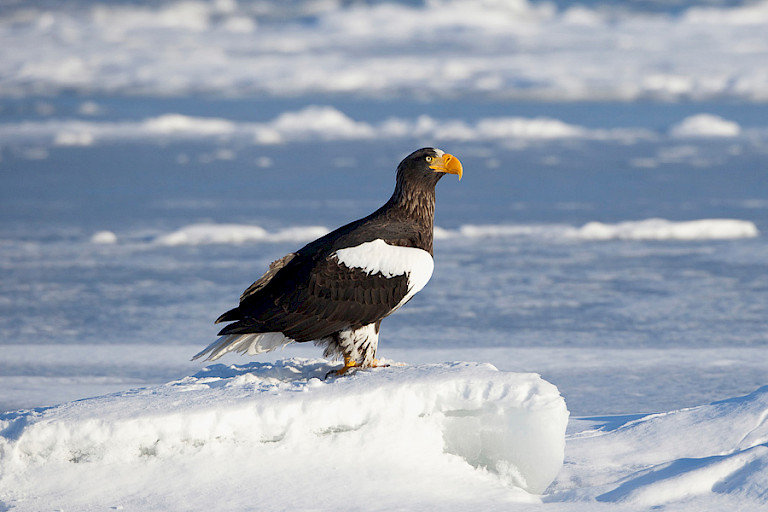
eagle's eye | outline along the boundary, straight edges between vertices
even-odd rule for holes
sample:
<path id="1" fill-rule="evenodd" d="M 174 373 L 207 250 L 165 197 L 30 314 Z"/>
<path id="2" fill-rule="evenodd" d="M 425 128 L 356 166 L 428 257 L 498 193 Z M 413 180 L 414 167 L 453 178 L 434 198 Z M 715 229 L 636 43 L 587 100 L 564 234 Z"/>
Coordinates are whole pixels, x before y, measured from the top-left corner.
<path id="1" fill-rule="evenodd" d="M 426 161 L 428 162 L 432 162 L 433 158 L 434 157 L 428 156 L 426 156 Z"/>

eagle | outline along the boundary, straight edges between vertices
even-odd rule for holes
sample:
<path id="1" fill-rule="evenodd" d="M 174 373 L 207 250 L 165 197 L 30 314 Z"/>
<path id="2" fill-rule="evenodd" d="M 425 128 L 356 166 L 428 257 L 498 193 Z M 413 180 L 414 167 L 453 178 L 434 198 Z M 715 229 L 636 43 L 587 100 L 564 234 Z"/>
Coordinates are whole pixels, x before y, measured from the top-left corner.
<path id="1" fill-rule="evenodd" d="M 194 356 L 193 360 L 206 356 L 206 360 L 215 360 L 230 352 L 255 355 L 274 350 L 290 343 L 314 341 L 316 345 L 324 347 L 324 357 L 344 360 L 340 375 L 355 367 L 375 367 L 381 321 L 404 305 L 428 283 L 433 271 L 433 236 L 436 184 L 446 173 L 462 177 L 463 167 L 457 157 L 435 148 L 422 148 L 405 157 L 398 165 L 394 192 L 386 203 L 368 216 L 345 225 L 272 262 L 265 273 L 242 293 L 238 306 L 222 314 L 215 323 L 231 322 L 220 331 L 218 339 Z"/>

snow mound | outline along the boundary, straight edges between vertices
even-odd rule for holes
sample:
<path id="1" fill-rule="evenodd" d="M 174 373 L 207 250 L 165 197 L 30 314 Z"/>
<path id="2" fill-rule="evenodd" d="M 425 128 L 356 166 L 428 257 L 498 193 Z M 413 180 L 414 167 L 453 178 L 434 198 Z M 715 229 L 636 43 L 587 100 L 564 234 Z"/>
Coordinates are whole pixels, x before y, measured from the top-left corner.
<path id="1" fill-rule="evenodd" d="M 690 221 L 675 222 L 663 219 L 649 219 L 640 221 L 631 221 L 614 224 L 606 224 L 599 222 L 592 222 L 588 223 L 576 231 L 576 237 L 588 240 L 605 240 L 614 239 L 637 240 L 698 240 L 752 238 L 758 236 L 759 232 L 754 223 L 749 221 L 732 219 L 705 219 Z"/>
<path id="2" fill-rule="evenodd" d="M 705 137 L 737 137 L 741 132 L 741 128 L 739 124 L 735 122 L 729 121 L 718 116 L 709 114 L 699 114 L 686 118 L 678 124 L 673 126 L 670 130 L 670 134 L 674 137 L 682 138 Z"/>
<path id="3" fill-rule="evenodd" d="M 724 499 L 738 498 L 739 510 L 763 509 L 768 493 L 768 385 L 748 395 L 697 407 L 659 414 L 654 414 L 621 422 L 614 418 L 596 419 L 595 428 L 585 430 L 568 438 L 568 463 L 553 487 L 554 491 L 548 499 L 552 501 L 596 500 L 602 502 L 616 502 L 646 509 L 685 500 L 689 507 L 685 510 L 702 510 L 701 505 L 713 503 L 712 498 L 718 496 Z M 728 508 L 722 500 L 720 510 Z M 748 503 L 756 504 L 756 508 L 749 508 Z"/>
<path id="4" fill-rule="evenodd" d="M 343 140 L 373 138 L 376 134 L 374 128 L 363 122 L 357 122 L 334 107 L 328 106 L 310 106 L 296 112 L 284 112 L 270 123 L 258 125 L 255 136 L 256 142 L 269 143 L 276 143 L 298 139 Z"/>
<path id="5" fill-rule="evenodd" d="M 434 232 L 435 239 L 441 240 L 455 238 L 466 238 L 470 239 L 481 238 L 531 237 L 534 238 L 562 238 L 571 236 L 575 229 L 571 226 L 563 224 L 487 224 L 479 225 L 465 224 L 454 230 L 437 227 L 435 227 Z"/>
<path id="6" fill-rule="evenodd" d="M 198 223 L 186 226 L 176 231 L 155 237 L 155 243 L 168 246 L 220 244 L 240 244 L 256 242 L 295 242 L 310 241 L 328 233 L 328 229 L 321 226 L 308 226 L 290 227 L 274 232 L 270 232 L 258 226 L 237 224 Z"/>
<path id="7" fill-rule="evenodd" d="M 398 365 L 325 379 L 327 373 L 337 368 L 324 360 L 292 359 L 271 363 L 256 363 L 240 366 L 212 365 L 193 376 L 161 386 L 68 403 L 55 407 L 0 415 L 0 504 L 77 508 L 85 506 L 133 506 L 156 510 L 170 494 L 177 501 L 173 508 L 187 510 L 238 509 L 247 504 L 260 503 L 260 509 L 316 507 L 319 511 L 346 507 L 389 510 L 398 503 L 417 504 L 421 495 L 467 505 L 481 495 L 504 501 L 535 501 L 554 479 L 563 461 L 568 410 L 556 387 L 534 374 L 504 373 L 488 364 L 452 363 L 412 366 Z M 336 487 L 354 491 L 353 501 L 327 490 Z"/>
<path id="8" fill-rule="evenodd" d="M 117 237 L 114 232 L 106 230 L 102 230 L 104 231 L 99 231 L 93 234 L 91 238 L 91 243 L 98 244 L 103 244 L 108 245 L 117 243 Z"/>
<path id="9" fill-rule="evenodd" d="M 142 127 L 147 133 L 152 135 L 163 134 L 193 134 L 202 136 L 225 135 L 235 132 L 236 124 L 226 119 L 193 117 L 174 113 L 162 115 L 154 118 L 149 118 L 142 122 Z"/>

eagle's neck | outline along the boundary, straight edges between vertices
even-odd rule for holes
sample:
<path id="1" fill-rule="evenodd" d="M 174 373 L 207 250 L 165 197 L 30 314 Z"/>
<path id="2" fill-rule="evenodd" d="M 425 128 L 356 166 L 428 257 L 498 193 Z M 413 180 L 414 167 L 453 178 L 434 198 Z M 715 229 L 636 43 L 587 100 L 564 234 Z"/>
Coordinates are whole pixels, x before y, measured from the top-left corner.
<path id="1" fill-rule="evenodd" d="M 435 204 L 435 183 L 414 183 L 398 180 L 393 194 L 385 207 L 388 211 L 388 215 L 398 221 L 414 225 L 415 229 L 418 234 L 417 246 L 432 253 L 434 220 Z"/>

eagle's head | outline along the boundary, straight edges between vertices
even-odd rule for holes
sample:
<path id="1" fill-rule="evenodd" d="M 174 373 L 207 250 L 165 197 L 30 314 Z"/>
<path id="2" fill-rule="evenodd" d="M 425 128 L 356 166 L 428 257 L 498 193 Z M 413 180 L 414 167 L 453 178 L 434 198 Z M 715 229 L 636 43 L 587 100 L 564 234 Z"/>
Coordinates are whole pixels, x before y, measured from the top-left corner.
<path id="1" fill-rule="evenodd" d="M 463 171 L 461 162 L 454 156 L 436 148 L 423 148 L 414 152 L 408 156 L 399 164 L 397 172 L 397 178 L 399 183 L 407 182 L 413 184 L 421 184 L 434 187 L 438 180 L 445 174 L 455 174 L 461 179 Z"/>

